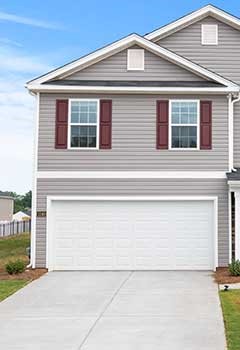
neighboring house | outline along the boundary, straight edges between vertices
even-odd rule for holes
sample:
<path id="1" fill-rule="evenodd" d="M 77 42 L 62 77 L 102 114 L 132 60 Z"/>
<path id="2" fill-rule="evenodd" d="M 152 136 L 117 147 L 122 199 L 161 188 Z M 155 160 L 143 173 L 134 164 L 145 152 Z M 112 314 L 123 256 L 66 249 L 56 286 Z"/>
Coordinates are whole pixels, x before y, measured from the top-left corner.
<path id="1" fill-rule="evenodd" d="M 31 218 L 30 216 L 25 213 L 21 211 L 16 212 L 18 213 L 13 214 L 13 220 L 15 221 L 30 220 Z"/>
<path id="2" fill-rule="evenodd" d="M 240 19 L 210 5 L 143 36 L 132 34 L 90 54 L 46 74 L 27 83 L 28 90 L 36 95 L 37 103 L 35 174 L 35 186 L 33 196 L 32 267 L 46 267 L 50 270 L 103 270 L 214 269 L 219 266 L 227 266 L 233 257 L 240 258 L 240 173 L 237 169 L 240 165 Z M 232 218 L 237 230 L 234 237 Z"/>
<path id="3" fill-rule="evenodd" d="M 0 196 L 0 221 L 12 221 L 14 204 L 14 198 L 13 198 L 9 196 Z"/>

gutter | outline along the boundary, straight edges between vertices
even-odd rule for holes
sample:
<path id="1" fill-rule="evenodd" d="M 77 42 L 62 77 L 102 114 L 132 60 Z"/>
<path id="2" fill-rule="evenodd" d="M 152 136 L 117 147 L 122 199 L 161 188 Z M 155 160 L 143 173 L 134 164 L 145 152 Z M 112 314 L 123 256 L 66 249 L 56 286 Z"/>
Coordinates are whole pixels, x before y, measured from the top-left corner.
<path id="1" fill-rule="evenodd" d="M 234 95 L 230 93 L 228 96 L 228 112 L 229 116 L 228 121 L 228 126 L 229 132 L 228 130 L 229 148 L 229 172 L 236 171 L 236 170 L 234 167 L 234 105 L 235 103 L 240 101 L 240 93 L 239 91 L 237 95 Z"/>

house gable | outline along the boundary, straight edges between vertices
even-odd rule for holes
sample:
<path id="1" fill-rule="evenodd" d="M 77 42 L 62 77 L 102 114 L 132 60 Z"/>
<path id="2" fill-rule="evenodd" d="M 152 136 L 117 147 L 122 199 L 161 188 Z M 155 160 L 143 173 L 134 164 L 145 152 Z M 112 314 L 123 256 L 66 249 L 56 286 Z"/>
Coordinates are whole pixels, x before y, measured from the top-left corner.
<path id="1" fill-rule="evenodd" d="M 238 91 L 239 89 L 237 85 L 226 79 L 202 67 L 197 64 L 162 47 L 136 34 L 133 34 L 107 46 L 79 59 L 57 69 L 35 79 L 27 83 L 27 87 L 31 92 L 44 91 L 58 91 L 63 90 L 63 86 L 54 86 L 54 84 L 48 85 L 51 81 L 57 81 L 55 80 L 65 78 L 70 75 L 105 59 L 134 45 L 137 45 L 146 50 L 170 62 L 207 80 L 211 80 L 224 86 L 222 91 Z M 73 89 L 71 86 L 71 90 L 85 91 L 89 91 L 89 89 L 76 87 Z M 134 86 L 131 91 L 137 92 Z M 153 93 L 161 90 L 158 89 L 154 89 Z M 103 91 L 103 89 L 95 89 L 95 91 Z M 126 91 L 125 86 L 120 91 Z M 140 90 L 143 92 L 146 90 L 142 89 Z M 90 90 L 93 91 L 92 87 Z M 183 89 L 182 91 L 187 91 Z"/>
<path id="2" fill-rule="evenodd" d="M 147 50 L 145 50 L 144 58 L 145 64 L 144 70 L 140 71 L 127 70 L 127 59 L 128 49 L 141 49 L 141 47 L 135 45 L 104 59 L 86 68 L 69 75 L 64 79 L 77 80 L 127 80 L 136 80 L 161 81 L 204 81 L 205 79 L 177 65 L 166 60 Z"/>
<path id="3" fill-rule="evenodd" d="M 211 16 L 209 16 L 157 41 L 156 43 L 185 57 L 205 67 L 210 70 L 215 72 L 228 79 L 240 84 L 240 31 L 225 23 Z M 217 25 L 218 31 L 218 45 L 202 45 L 201 38 L 201 30 L 202 24 L 206 24 Z"/>

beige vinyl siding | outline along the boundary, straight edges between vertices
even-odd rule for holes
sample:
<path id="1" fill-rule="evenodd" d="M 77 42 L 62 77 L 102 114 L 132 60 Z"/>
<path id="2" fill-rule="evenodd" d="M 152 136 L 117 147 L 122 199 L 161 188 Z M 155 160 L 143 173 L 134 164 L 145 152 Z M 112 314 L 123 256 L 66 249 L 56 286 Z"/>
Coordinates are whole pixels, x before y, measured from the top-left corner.
<path id="1" fill-rule="evenodd" d="M 200 96 L 202 100 L 212 100 L 213 112 L 212 130 L 213 136 L 213 145 L 212 150 L 156 150 L 156 101 L 160 99 L 197 99 L 199 96 L 185 95 L 111 95 L 57 94 L 41 94 L 40 101 L 39 139 L 38 160 L 38 170 L 45 171 L 60 170 L 95 171 L 134 170 L 198 170 L 209 171 L 214 170 L 227 171 L 228 167 L 228 102 L 226 96 Z M 55 107 L 57 98 L 112 98 L 112 150 L 65 150 L 55 149 Z"/>
<path id="2" fill-rule="evenodd" d="M 52 195 L 105 195 L 154 195 L 158 196 L 165 195 L 176 196 L 180 195 L 193 196 L 218 196 L 219 203 L 218 220 L 219 236 L 218 240 L 219 258 L 219 266 L 226 266 L 228 263 L 228 247 L 229 243 L 228 238 L 228 192 L 226 180 L 212 179 L 171 179 L 167 180 L 161 179 L 90 179 L 38 179 L 37 184 L 37 210 L 46 210 L 46 197 Z M 44 267 L 46 259 L 46 218 L 37 218 L 37 224 L 36 228 L 37 232 L 36 241 L 36 257 L 37 267 Z"/>
<path id="3" fill-rule="evenodd" d="M 234 105 L 234 167 L 240 167 L 240 102 L 239 102 Z"/>
<path id="4" fill-rule="evenodd" d="M 80 71 L 70 75 L 64 79 L 95 80 L 139 80 L 182 81 L 202 81 L 204 79 L 183 68 L 176 65 L 146 50 L 145 51 L 145 66 L 144 71 L 127 71 L 127 51 L 126 49 L 107 58 Z"/>
<path id="5" fill-rule="evenodd" d="M 162 46 L 173 51 L 178 54 L 182 55 L 191 60 L 235 82 L 240 83 L 240 31 L 211 17 L 206 18 L 188 26 L 158 41 L 157 43 Z M 218 45 L 201 45 L 201 24 L 218 24 Z"/>

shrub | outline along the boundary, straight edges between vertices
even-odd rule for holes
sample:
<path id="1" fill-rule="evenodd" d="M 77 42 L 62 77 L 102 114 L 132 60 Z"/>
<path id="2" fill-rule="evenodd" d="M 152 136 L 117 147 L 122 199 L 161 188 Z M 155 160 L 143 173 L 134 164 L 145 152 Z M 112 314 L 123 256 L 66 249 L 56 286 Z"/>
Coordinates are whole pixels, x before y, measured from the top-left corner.
<path id="1" fill-rule="evenodd" d="M 24 261 L 20 260 L 15 260 L 17 261 L 11 261 L 5 265 L 5 268 L 8 273 L 8 274 L 13 275 L 11 274 L 16 274 L 21 273 L 25 271 L 26 265 Z"/>
<path id="2" fill-rule="evenodd" d="M 237 261 L 233 261 L 230 265 L 229 263 L 229 271 L 232 276 L 240 276 L 240 260 L 235 260 Z"/>

